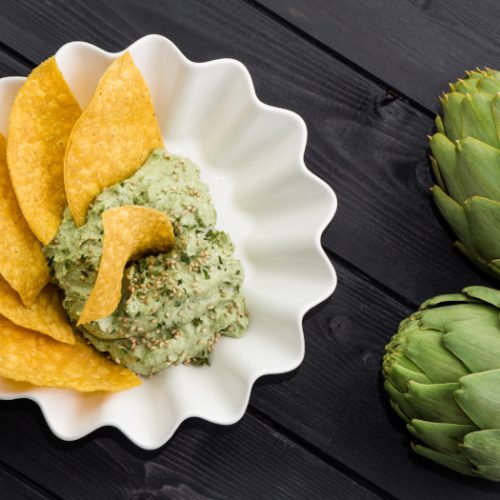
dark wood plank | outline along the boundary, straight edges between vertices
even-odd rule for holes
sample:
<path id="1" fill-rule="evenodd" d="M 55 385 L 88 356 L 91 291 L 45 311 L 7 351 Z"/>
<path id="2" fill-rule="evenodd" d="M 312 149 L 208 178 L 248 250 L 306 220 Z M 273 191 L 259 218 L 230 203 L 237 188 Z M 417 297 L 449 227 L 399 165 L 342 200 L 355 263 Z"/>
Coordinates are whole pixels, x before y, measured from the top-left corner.
<path id="1" fill-rule="evenodd" d="M 65 443 L 54 438 L 46 427 L 40 413 L 30 401 L 0 402 L 0 460 L 7 461 L 13 467 L 29 471 L 33 479 L 62 498 L 74 500 L 101 499 L 125 499 L 144 500 L 154 498 L 168 498 L 201 500 L 207 498 L 251 499 L 261 498 L 284 499 L 297 498 L 320 499 L 331 498 L 376 500 L 377 496 L 248 414 L 235 426 L 221 427 L 199 421 L 187 422 L 168 444 L 156 452 L 143 452 L 129 444 L 117 431 L 103 430 L 94 436 L 75 443 Z"/>
<path id="2" fill-rule="evenodd" d="M 306 2 L 298 0 L 256 0 L 261 4 L 312 37 L 430 110 L 436 110 L 437 97 L 448 84 L 464 74 L 464 70 L 485 66 L 496 67 L 500 58 L 500 48 L 496 42 L 500 35 L 500 4 L 494 0 L 482 0 L 478 2 L 463 0 L 408 0 L 395 2 L 391 0 L 310 0 Z"/>
<path id="3" fill-rule="evenodd" d="M 3 49 L 0 44 L 0 77 L 9 76 L 26 76 L 30 70 L 30 66 L 25 62 L 14 57 Z M 1 42 L 1 36 L 0 39 Z"/>
<path id="4" fill-rule="evenodd" d="M 45 495 L 28 485 L 23 481 L 18 479 L 14 476 L 0 468 L 0 495 L 2 499 L 23 500 L 47 500 L 54 497 Z"/>
<path id="5" fill-rule="evenodd" d="M 435 216 L 427 188 L 433 183 L 429 173 L 426 136 L 433 128 L 432 120 L 383 88 L 294 34 L 256 9 L 242 2 L 222 1 L 207 3 L 195 0 L 180 2 L 155 0 L 140 4 L 134 1 L 78 2 L 54 2 L 30 4 L 9 0 L 0 18 L 1 40 L 36 63 L 55 52 L 60 45 L 73 39 L 82 39 L 116 51 L 144 34 L 155 32 L 168 36 L 193 60 L 204 60 L 221 57 L 234 57 L 244 62 L 252 73 L 259 96 L 266 102 L 295 110 L 304 117 L 309 127 L 310 137 L 306 158 L 309 167 L 335 188 L 339 198 L 339 212 L 323 239 L 326 247 L 396 293 L 416 303 L 433 294 L 456 290 L 467 284 L 480 283 L 482 279 L 451 247 L 451 240 Z"/>
<path id="6" fill-rule="evenodd" d="M 331 299 L 308 315 L 304 323 L 306 342 L 306 353 L 304 362 L 294 374 L 267 378 L 258 383 L 251 399 L 251 404 L 286 428 L 296 433 L 319 450 L 368 479 L 399 499 L 418 500 L 425 498 L 446 499 L 499 498 L 500 485 L 480 480 L 472 480 L 448 471 L 420 458 L 410 450 L 408 435 L 402 423 L 390 409 L 382 384 L 380 365 L 384 346 L 396 330 L 399 322 L 412 310 L 386 296 L 359 276 L 354 275 L 337 263 L 336 267 L 339 275 L 339 286 Z"/>

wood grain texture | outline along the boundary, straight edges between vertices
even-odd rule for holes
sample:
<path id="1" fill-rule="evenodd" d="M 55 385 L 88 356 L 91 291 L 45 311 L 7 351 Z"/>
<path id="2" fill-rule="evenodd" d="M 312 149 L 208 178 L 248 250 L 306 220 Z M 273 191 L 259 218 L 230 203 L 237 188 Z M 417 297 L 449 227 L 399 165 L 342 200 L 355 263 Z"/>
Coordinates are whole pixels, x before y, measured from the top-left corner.
<path id="1" fill-rule="evenodd" d="M 8 500 L 47 500 L 56 498 L 49 494 L 47 495 L 28 485 L 21 479 L 16 478 L 15 476 L 4 470 L 3 471 L 0 465 L 0 498 Z"/>
<path id="2" fill-rule="evenodd" d="M 500 36 L 500 4 L 494 0 L 482 0 L 478 2 L 463 0 L 354 0 L 256 0 L 261 4 L 320 42 L 430 110 L 437 110 L 437 96 L 468 69 L 487 66 L 494 67 L 499 66 L 500 48 L 497 41 Z"/>
<path id="3" fill-rule="evenodd" d="M 306 157 L 307 165 L 335 189 L 339 198 L 339 211 L 322 239 L 326 247 L 399 295 L 417 303 L 434 294 L 458 290 L 467 284 L 483 282 L 483 278 L 450 246 L 453 240 L 436 217 L 428 189 L 432 183 L 427 157 L 427 134 L 432 131 L 432 120 L 383 88 L 294 34 L 261 12 L 242 2 L 215 1 L 208 4 L 195 0 L 180 2 L 155 0 L 139 4 L 135 1 L 75 2 L 50 1 L 35 4 L 8 0 L 8 5 L 0 19 L 0 32 L 5 43 L 36 63 L 54 53 L 60 45 L 75 39 L 89 41 L 109 50 L 119 50 L 141 36 L 154 32 L 170 37 L 189 58 L 199 61 L 223 57 L 234 57 L 245 63 L 251 71 L 259 97 L 271 104 L 292 109 L 303 116 L 309 128 L 309 139 Z"/>
<path id="4" fill-rule="evenodd" d="M 416 304 L 428 296 L 482 281 L 481 277 L 451 249 L 449 238 L 434 215 L 428 194 L 430 179 L 425 135 L 433 129 L 431 118 L 320 48 L 314 46 L 248 3 L 231 1 L 155 1 L 17 2 L 8 0 L 0 14 L 0 39 L 22 57 L 36 64 L 53 53 L 61 44 L 79 38 L 117 51 L 146 33 L 157 32 L 170 38 L 194 61 L 233 56 L 248 65 L 260 96 L 265 102 L 295 110 L 305 118 L 311 135 L 305 157 L 309 166 L 335 188 L 339 197 L 339 212 L 322 241 L 338 261 L 340 285 L 332 299 L 309 315 L 305 323 L 307 348 L 305 364 L 293 375 L 269 378 L 259 384 L 252 399 L 252 414 L 272 421 L 272 427 L 249 415 L 236 427 L 222 428 L 198 422 L 184 426 L 171 443 L 154 455 L 140 455 L 109 430 L 70 446 L 51 438 L 33 404 L 0 403 L 0 458 L 28 473 L 39 483 L 53 488 L 62 497 L 81 490 L 94 495 L 100 485 L 103 497 L 124 494 L 140 499 L 159 497 L 213 497 L 273 493 L 277 499 L 290 494 L 289 485 L 299 492 L 293 498 L 360 498 L 367 494 L 333 468 L 337 467 L 400 498 L 450 498 L 491 498 L 500 493 L 496 486 L 463 479 L 416 459 L 408 450 L 401 425 L 392 417 L 380 388 L 379 367 L 383 346 L 410 308 L 401 304 Z M 61 477 L 76 477 L 77 484 L 64 484 Z M 305 449 L 284 437 L 283 433 L 294 437 Z M 360 271 L 353 272 L 340 264 L 350 263 Z"/>
<path id="5" fill-rule="evenodd" d="M 289 430 L 297 434 L 333 459 L 348 467 L 399 499 L 419 500 L 423 498 L 446 499 L 499 498 L 500 485 L 479 480 L 472 480 L 438 467 L 410 451 L 409 436 L 403 424 L 390 409 L 382 383 L 380 367 L 384 346 L 396 330 L 399 323 L 412 310 L 386 296 L 360 276 L 355 275 L 336 262 L 339 279 L 338 287 L 331 299 L 308 314 L 304 323 L 306 343 L 306 355 L 303 363 L 293 375 L 270 377 L 258 383 L 251 398 L 251 404 Z"/>
<path id="6" fill-rule="evenodd" d="M 292 498 L 323 499 L 327 498 L 375 500 L 376 496 L 341 473 L 251 416 L 245 416 L 241 422 L 232 427 L 221 427 L 198 421 L 186 422 L 166 446 L 155 452 L 144 452 L 132 446 L 116 431 L 99 431 L 97 435 L 75 443 L 65 443 L 53 437 L 32 402 L 18 401 L 11 403 L 0 403 L 0 460 L 7 461 L 13 467 L 28 471 L 32 479 L 62 498 L 74 500 L 103 499 L 147 500 L 152 499 L 250 499 L 263 498 L 288 500 Z"/>

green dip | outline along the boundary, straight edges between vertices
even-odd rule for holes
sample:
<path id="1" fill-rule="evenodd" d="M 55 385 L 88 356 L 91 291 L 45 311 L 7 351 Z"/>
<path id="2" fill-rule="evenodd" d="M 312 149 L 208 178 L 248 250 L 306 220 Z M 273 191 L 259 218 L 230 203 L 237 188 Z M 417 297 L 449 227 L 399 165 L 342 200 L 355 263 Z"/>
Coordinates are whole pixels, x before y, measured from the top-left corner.
<path id="1" fill-rule="evenodd" d="M 243 270 L 240 262 L 233 257 L 233 245 L 227 233 L 215 229 L 216 213 L 211 201 L 207 186 L 200 180 L 198 168 L 188 159 L 167 154 L 162 150 L 155 150 L 138 172 L 128 179 L 106 190 L 98 196 L 88 212 L 86 225 L 77 228 L 67 208 L 56 238 L 43 250 L 49 260 L 53 279 L 65 292 L 63 304 L 73 322 L 77 321 L 95 283 L 102 250 L 103 230 L 101 215 L 106 209 L 124 205 L 141 205 L 165 212 L 173 224 L 176 240 L 173 249 L 166 253 L 144 257 L 129 263 L 125 270 L 120 304 L 111 316 L 81 326 L 80 331 L 98 350 L 108 352 L 113 360 L 142 375 L 150 375 L 173 364 L 204 364 L 220 335 L 240 337 L 249 325 L 244 296 L 239 292 L 243 279 Z"/>

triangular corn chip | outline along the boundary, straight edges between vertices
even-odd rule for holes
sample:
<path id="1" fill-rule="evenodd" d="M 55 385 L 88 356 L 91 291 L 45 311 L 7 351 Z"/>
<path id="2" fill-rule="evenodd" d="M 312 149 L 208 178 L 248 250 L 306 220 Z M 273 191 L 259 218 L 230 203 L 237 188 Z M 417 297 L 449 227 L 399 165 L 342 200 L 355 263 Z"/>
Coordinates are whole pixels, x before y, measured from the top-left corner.
<path id="1" fill-rule="evenodd" d="M 73 126 L 81 114 L 81 110 L 77 101 L 58 68 L 55 57 L 51 57 L 33 70 L 20 89 L 14 101 L 9 118 L 9 123 L 7 153 L 8 165 L 13 186 L 22 212 L 32 231 L 43 244 L 48 244 L 55 235 L 59 227 L 66 202 L 64 183 L 64 156 L 67 142 Z"/>
<path id="2" fill-rule="evenodd" d="M 56 340 L 70 344 L 75 344 L 75 336 L 72 327 L 62 306 L 58 290 L 55 286 L 49 284 L 44 288 L 30 307 L 26 307 L 21 301 L 19 296 L 0 275 L 0 315 L 4 316 L 14 323 L 25 328 L 40 332 L 51 337 Z"/>
<path id="3" fill-rule="evenodd" d="M 128 261 L 148 253 L 156 253 L 165 251 L 172 247 L 175 240 L 172 226 L 168 218 L 163 212 L 150 208 L 129 205 L 110 209 L 102 213 L 104 235 L 102 253 L 97 278 L 88 300 L 78 321 L 78 325 L 106 317 L 112 314 L 120 302 L 124 269 Z"/>
<path id="4" fill-rule="evenodd" d="M 101 391 L 117 391 L 131 388 L 141 384 L 140 379 L 132 372 L 107 359 L 101 354 L 82 340 L 78 338 L 75 344 L 71 345 L 55 341 L 47 336 L 23 328 L 0 316 L 0 375 L 16 381 L 27 382 L 38 386 L 68 388 L 84 392 Z"/>
<path id="5" fill-rule="evenodd" d="M 5 278 L 12 288 L 18 292 L 25 305 L 31 305 L 42 289 L 49 282 L 49 269 L 40 244 L 28 225 L 22 214 L 12 187 L 6 161 L 6 140 L 0 133 L 0 265 L 0 274 Z"/>
<path id="6" fill-rule="evenodd" d="M 149 90 L 143 76 L 135 65 L 129 52 L 127 52 L 111 64 L 101 79 L 91 101 L 73 128 L 65 153 L 64 178 L 67 200 L 72 215 L 78 227 L 85 222 L 88 208 L 96 196 L 106 188 L 131 176 L 144 162 L 152 150 L 163 146 L 161 134 L 156 118 Z"/>

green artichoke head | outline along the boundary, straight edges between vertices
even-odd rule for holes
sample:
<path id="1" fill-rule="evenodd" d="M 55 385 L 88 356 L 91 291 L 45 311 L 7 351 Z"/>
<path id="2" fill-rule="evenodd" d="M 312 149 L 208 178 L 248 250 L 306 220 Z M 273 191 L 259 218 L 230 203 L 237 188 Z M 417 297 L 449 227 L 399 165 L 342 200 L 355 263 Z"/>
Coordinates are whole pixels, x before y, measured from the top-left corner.
<path id="1" fill-rule="evenodd" d="M 437 132 L 430 138 L 431 162 L 437 183 L 432 189 L 434 199 L 440 211 L 458 237 L 457 246 L 476 264 L 500 280 L 500 95 L 500 72 L 488 69 L 468 72 L 466 78 L 450 85 L 450 91 L 441 97 L 442 116 L 437 116 L 436 121 Z"/>
<path id="2" fill-rule="evenodd" d="M 387 346 L 383 362 L 384 386 L 390 397 L 391 405 L 397 414 L 407 422 L 407 428 L 418 442 L 412 446 L 416 452 L 438 463 L 464 474 L 500 481 L 500 291 L 484 287 L 468 287 L 460 294 L 443 295 L 424 302 L 420 309 L 402 322 L 397 333 Z"/>

